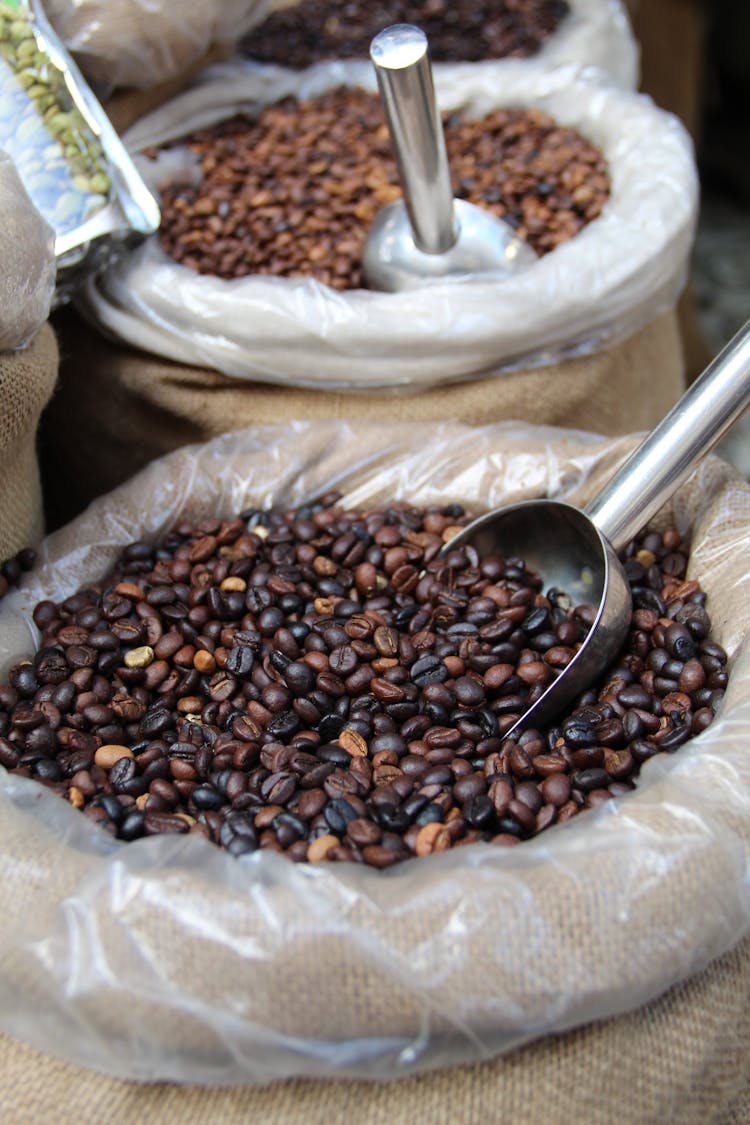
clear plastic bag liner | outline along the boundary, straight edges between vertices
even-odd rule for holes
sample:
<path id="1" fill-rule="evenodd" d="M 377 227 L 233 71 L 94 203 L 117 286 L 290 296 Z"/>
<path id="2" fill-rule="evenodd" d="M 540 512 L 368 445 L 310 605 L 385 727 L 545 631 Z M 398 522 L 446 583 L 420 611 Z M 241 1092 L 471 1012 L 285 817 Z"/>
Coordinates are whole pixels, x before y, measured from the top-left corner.
<path id="1" fill-rule="evenodd" d="M 367 1076 L 380 1079 L 491 1056 L 533 1039 L 637 1008 L 732 947 L 750 930 L 750 657 L 746 637 L 750 616 L 750 580 L 745 562 L 750 486 L 713 456 L 704 462 L 659 518 L 693 535 L 690 570 L 707 592 L 714 637 L 731 654 L 729 688 L 715 723 L 672 755 L 661 755 L 645 764 L 636 790 L 510 849 L 477 843 L 376 871 L 352 864 L 299 865 L 263 850 L 236 860 L 201 837 L 152 837 L 124 845 L 40 785 L 0 771 L 0 891 L 0 1029 L 70 1062 L 126 1078 L 214 1084 L 257 1083 L 293 1076 Z M 249 505 L 295 505 L 338 487 L 348 508 L 404 498 L 417 504 L 462 501 L 474 510 L 547 493 L 585 504 L 632 448 L 635 440 L 507 423 L 474 429 L 456 424 L 383 426 L 293 422 L 286 426 L 252 428 L 172 453 L 149 467 L 42 543 L 39 566 L 0 606 L 2 665 L 34 649 L 31 609 L 40 597 L 61 597 L 102 576 L 125 543 L 160 535 L 182 515 L 231 515 Z"/>
<path id="2" fill-rule="evenodd" d="M 635 89 L 638 85 L 640 74 L 640 50 L 623 0 L 568 0 L 569 14 L 561 23 L 556 32 L 547 39 L 536 58 L 547 67 L 572 64 L 579 64 L 604 70 L 611 79 L 626 88 Z"/>
<path id="3" fill-rule="evenodd" d="M 209 3 L 187 0 L 177 4 L 159 0 L 47 0 L 48 15 L 72 52 L 77 55 L 87 77 L 108 89 L 120 87 L 150 88 L 181 74 L 217 44 L 231 46 L 280 7 L 292 6 L 295 0 L 213 0 Z M 627 15 L 620 0 L 569 0 L 570 13 L 541 49 L 538 58 L 548 65 L 578 63 L 600 67 L 623 85 L 634 89 L 638 80 L 638 50 Z"/>
<path id="4" fill-rule="evenodd" d="M 204 57 L 215 46 L 230 48 L 245 34 L 276 10 L 289 5 L 290 0 L 183 0 L 178 3 L 167 0 L 45 0 L 45 8 L 52 23 L 90 81 L 95 84 L 100 95 L 119 88 L 149 89 L 181 76 Z"/>
<path id="5" fill-rule="evenodd" d="M 232 280 L 200 275 L 166 257 L 155 236 L 84 288 L 78 301 L 82 313 L 112 338 L 175 361 L 217 370 L 225 375 L 271 383 L 357 391 L 391 387 L 419 388 L 522 367 L 538 366 L 617 343 L 674 305 L 684 280 L 697 218 L 698 186 L 691 139 L 677 118 L 655 107 L 648 98 L 609 85 L 599 72 L 560 68 L 550 72 L 513 59 L 498 73 L 447 64 L 433 68 L 439 106 L 480 117 L 501 106 L 539 107 L 563 125 L 576 128 L 606 155 L 611 178 L 611 195 L 600 216 L 570 240 L 516 275 L 478 274 L 443 280 L 400 294 L 360 290 L 338 292 L 313 280 L 254 276 Z M 376 88 L 370 63 L 325 63 L 298 74 L 280 68 L 243 66 L 233 63 L 207 69 L 194 86 L 136 124 L 123 138 L 132 153 L 175 139 L 244 110 L 251 113 L 288 95 L 309 99 L 340 83 Z M 137 165 L 154 192 L 179 177 L 173 153 L 169 166 L 136 156 Z M 195 169 L 186 155 L 185 173 L 194 181 Z"/>
<path id="6" fill-rule="evenodd" d="M 0 150 L 0 267 L 0 352 L 25 347 L 48 318 L 54 293 L 56 270 L 54 231 L 32 202 L 18 173 L 15 163 L 5 151 Z"/>

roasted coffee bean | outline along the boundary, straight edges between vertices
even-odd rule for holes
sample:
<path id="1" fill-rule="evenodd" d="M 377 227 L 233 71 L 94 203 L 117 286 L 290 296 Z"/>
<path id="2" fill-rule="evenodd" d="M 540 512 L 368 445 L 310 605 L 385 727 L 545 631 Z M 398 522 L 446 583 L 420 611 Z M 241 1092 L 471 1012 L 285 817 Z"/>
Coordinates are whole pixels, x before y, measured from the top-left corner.
<path id="1" fill-rule="evenodd" d="M 205 785 L 194 789 L 190 798 L 197 809 L 204 810 L 221 808 L 226 802 L 226 798 L 212 786 Z"/>
<path id="2" fill-rule="evenodd" d="M 189 831 L 189 823 L 183 815 L 172 814 L 161 811 L 154 811 L 147 809 L 144 817 L 143 828 L 146 835 L 174 834 L 183 834 Z"/>

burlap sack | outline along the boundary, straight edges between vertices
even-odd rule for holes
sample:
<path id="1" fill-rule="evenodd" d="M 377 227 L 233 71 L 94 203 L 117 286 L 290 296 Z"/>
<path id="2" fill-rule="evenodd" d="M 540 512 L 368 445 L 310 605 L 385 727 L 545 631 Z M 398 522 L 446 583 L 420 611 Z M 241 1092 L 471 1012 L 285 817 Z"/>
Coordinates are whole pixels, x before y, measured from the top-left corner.
<path id="1" fill-rule="evenodd" d="M 215 1088 L 190 1085 L 129 1083 L 71 1066 L 7 1036 L 0 1036 L 0 1102 L 13 1124 L 97 1125 L 104 1120 L 114 1125 L 157 1125 L 178 1120 L 186 1125 L 244 1125 L 249 1120 L 268 1125 L 449 1125 L 495 1125 L 515 1121 L 528 1125 L 554 1125 L 568 1121 L 596 1125 L 746 1125 L 750 1118 L 750 941 L 746 941 L 701 972 L 637 1011 L 560 1035 L 543 1039 L 493 1061 L 455 1067 L 386 1084 L 352 1080 L 292 1080 L 263 1087 Z"/>
<path id="2" fill-rule="evenodd" d="M 53 794 L 25 779 L 0 774 L 1 934 L 0 1028 L 43 1051 L 118 1077 L 228 1085 L 290 1077 L 394 1078 L 506 1054 L 501 1063 L 465 1071 L 473 1104 L 461 1120 L 478 1120 L 491 1097 L 470 1082 L 485 1073 L 512 1082 L 525 1055 L 506 1053 L 539 1039 L 531 1073 L 518 1071 L 514 1097 L 574 1099 L 587 1090 L 596 1110 L 583 1120 L 657 1120 L 683 1100 L 696 1121 L 712 1099 L 726 1106 L 740 1087 L 747 1051 L 747 1009 L 738 1007 L 747 972 L 750 901 L 746 878 L 750 849 L 750 653 L 745 639 L 750 619 L 745 557 L 750 488 L 733 469 L 711 457 L 682 488 L 661 516 L 693 535 L 690 570 L 707 592 L 714 636 L 730 653 L 731 677 L 722 712 L 713 725 L 672 756 L 658 756 L 645 765 L 637 791 L 510 850 L 477 845 L 401 865 L 385 873 L 290 864 L 283 857 L 259 852 L 238 862 L 200 838 L 153 838 L 121 846 Z M 292 424 L 258 428 L 178 451 L 149 468 L 44 543 L 40 566 L 0 608 L 0 665 L 31 651 L 30 607 L 42 596 L 61 597 L 105 572 L 115 554 L 134 537 L 156 537 L 179 516 L 234 512 L 250 504 L 290 506 L 336 485 L 350 507 L 406 496 L 418 503 L 461 499 L 476 508 L 546 493 L 586 503 L 635 441 L 509 423 L 497 426 Z M 428 1087 L 445 1107 L 451 1077 L 445 1072 L 401 1085 L 415 1106 Z M 398 1088 L 372 1087 L 373 1115 L 394 1107 Z M 598 1065 L 586 1070 L 598 1027 L 613 1031 Z M 675 986 L 681 986 L 639 1022 L 635 1012 Z M 296 1084 L 281 1118 L 294 1120 Z M 352 1106 L 359 1086 L 339 1087 Z M 719 957 L 715 971 L 685 984 Z"/>
<path id="3" fill-rule="evenodd" d="M 667 313 L 613 347 L 544 367 L 509 372 L 500 377 L 465 381 L 415 392 L 349 394 L 241 381 L 201 368 L 171 363 L 110 342 L 88 327 L 73 310 L 64 310 L 54 320 L 61 347 L 60 386 L 43 420 L 42 468 L 50 526 L 57 527 L 79 513 L 87 503 L 125 481 L 154 458 L 190 442 L 202 441 L 251 424 L 277 424 L 291 419 L 402 422 L 460 421 L 478 426 L 512 417 L 533 423 L 579 427 L 611 436 L 652 427 L 678 398 L 684 387 L 682 349 L 675 313 Z"/>
<path id="4" fill-rule="evenodd" d="M 48 317 L 55 288 L 55 232 L 31 200 L 13 160 L 8 153 L 0 148 L 0 353 L 25 346 Z"/>
<path id="5" fill-rule="evenodd" d="M 8 558 L 23 547 L 37 544 L 43 535 L 44 521 L 39 465 L 37 454 L 37 433 L 41 412 L 53 393 L 58 369 L 57 343 L 51 327 L 45 323 L 24 350 L 0 353 L 0 401 L 3 407 L 0 417 L 0 559 Z"/>

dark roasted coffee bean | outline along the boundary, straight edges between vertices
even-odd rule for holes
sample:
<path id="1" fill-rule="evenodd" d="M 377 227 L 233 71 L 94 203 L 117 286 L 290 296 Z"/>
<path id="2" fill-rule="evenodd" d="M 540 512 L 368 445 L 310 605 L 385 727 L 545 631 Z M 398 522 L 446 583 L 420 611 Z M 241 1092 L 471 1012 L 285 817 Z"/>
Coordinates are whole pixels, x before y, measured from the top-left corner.
<path id="1" fill-rule="evenodd" d="M 249 675 L 252 669 L 254 660 L 254 655 L 253 650 L 248 646 L 242 645 L 238 645 L 230 649 L 226 659 L 226 669 L 232 676 L 241 677 L 245 677 Z"/>
<path id="2" fill-rule="evenodd" d="M 337 743 L 327 743 L 319 747 L 316 752 L 317 758 L 324 762 L 333 764 L 335 766 L 349 766 L 351 763 L 351 755 Z"/>
<path id="3" fill-rule="evenodd" d="M 63 772 L 57 760 L 46 757 L 41 757 L 36 759 L 33 764 L 33 771 L 35 776 L 46 781 L 60 781 L 63 777 Z"/>
<path id="4" fill-rule="evenodd" d="M 146 809 L 143 826 L 146 835 L 174 834 L 183 834 L 189 832 L 189 823 L 181 816 L 159 811 L 153 811 Z"/>
<path id="5" fill-rule="evenodd" d="M 495 809 L 492 801 L 485 793 L 470 798 L 463 806 L 462 813 L 467 823 L 473 827 L 480 828 L 488 827 L 495 817 Z"/>
<path id="6" fill-rule="evenodd" d="M 118 834 L 121 839 L 128 841 L 135 840 L 144 834 L 145 830 L 145 812 L 133 810 L 126 813 L 123 817 L 119 825 L 119 830 Z"/>
<path id="7" fill-rule="evenodd" d="M 345 798 L 338 798 L 329 802 L 324 811 L 324 815 L 326 822 L 334 834 L 341 837 L 346 831 L 348 823 L 356 818 L 356 812 L 350 803 Z"/>
<path id="8" fill-rule="evenodd" d="M 307 695 L 314 690 L 316 677 L 312 668 L 304 662 L 290 662 L 283 671 L 283 676 L 286 684 L 293 693 L 298 696 Z"/>
<path id="9" fill-rule="evenodd" d="M 194 789 L 190 798 L 197 809 L 204 810 L 209 810 L 221 808 L 226 802 L 226 797 L 219 792 L 215 788 L 206 785 Z"/>

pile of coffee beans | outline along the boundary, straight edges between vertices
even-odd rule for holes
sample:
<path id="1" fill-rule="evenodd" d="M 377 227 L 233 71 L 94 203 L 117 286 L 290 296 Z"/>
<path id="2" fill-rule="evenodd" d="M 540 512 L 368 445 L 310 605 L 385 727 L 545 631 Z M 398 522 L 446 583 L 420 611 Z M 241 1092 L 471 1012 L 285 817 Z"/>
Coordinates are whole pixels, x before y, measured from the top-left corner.
<path id="1" fill-rule="evenodd" d="M 4 597 L 12 587 L 16 586 L 24 573 L 32 570 L 36 562 L 36 553 L 32 547 L 24 547 L 15 554 L 0 562 L 0 598 Z"/>
<path id="2" fill-rule="evenodd" d="M 199 272 L 229 279 L 256 274 L 286 277 L 310 276 L 341 290 L 362 286 L 361 255 L 369 228 L 382 207 L 402 195 L 379 97 L 357 88 L 338 88 L 305 103 L 290 98 L 266 108 L 256 120 L 243 115 L 182 140 L 198 158 L 202 176 L 200 186 L 171 184 L 162 189 L 161 245 L 173 259 Z M 456 196 L 483 207 L 512 225 L 540 255 L 568 240 L 599 215 L 611 189 L 606 163 L 600 151 L 572 129 L 560 126 L 539 110 L 510 108 L 472 121 L 454 113 L 445 119 L 446 143 Z"/>
<path id="3" fill-rule="evenodd" d="M 47 52 L 44 41 L 37 38 L 30 12 L 13 0 L 0 0 L 0 145 L 12 158 L 32 202 L 59 235 L 74 230 L 108 202 L 111 184 L 101 143 L 76 105 L 67 86 L 66 77 Z"/>
<path id="4" fill-rule="evenodd" d="M 410 0 L 378 0 L 374 3 L 363 0 L 305 0 L 298 4 L 273 13 L 245 37 L 240 46 L 242 52 L 256 60 L 301 69 L 319 61 L 340 58 L 367 57 L 372 38 L 384 28 L 397 23 L 417 24 L 427 34 L 433 61 L 479 61 L 486 59 L 533 56 L 569 13 L 569 4 L 564 0 Z"/>
<path id="5" fill-rule="evenodd" d="M 297 510 L 179 523 L 159 545 L 138 541 L 126 548 L 110 576 L 60 602 L 42 601 L 33 612 L 42 640 L 34 659 L 16 665 L 0 690 L 0 764 L 13 773 L 39 780 L 122 841 L 163 834 L 200 834 L 236 856 L 269 847 L 296 861 L 356 861 L 381 869 L 403 860 L 478 841 L 512 846 L 634 788 L 641 764 L 656 754 L 672 752 L 711 723 L 727 682 L 726 653 L 711 638 L 704 592 L 686 575 L 687 553 L 677 530 L 643 533 L 624 553 L 634 606 L 628 638 L 615 664 L 551 728 L 505 737 L 517 719 L 573 657 L 595 618 L 593 606 L 571 604 L 563 591 L 549 588 L 519 558 L 479 557 L 471 546 L 443 549 L 466 518 L 458 505 L 416 508 L 401 502 L 368 511 L 344 510 L 333 493 Z"/>

